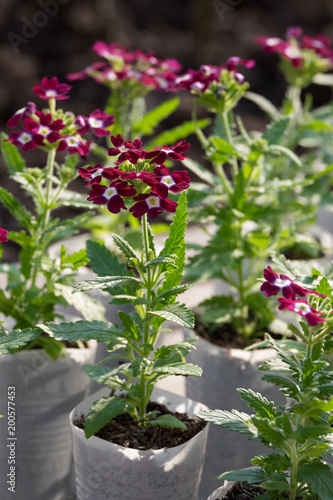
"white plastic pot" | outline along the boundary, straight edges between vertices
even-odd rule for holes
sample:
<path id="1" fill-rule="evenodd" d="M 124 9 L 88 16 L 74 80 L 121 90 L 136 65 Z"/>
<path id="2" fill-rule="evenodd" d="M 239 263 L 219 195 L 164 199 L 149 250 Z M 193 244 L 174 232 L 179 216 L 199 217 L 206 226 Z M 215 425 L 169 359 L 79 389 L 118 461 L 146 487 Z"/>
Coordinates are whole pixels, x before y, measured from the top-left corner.
<path id="1" fill-rule="evenodd" d="M 215 490 L 207 499 L 208 500 L 221 500 L 221 499 L 228 491 L 228 490 L 234 483 L 230 481 L 224 481 L 224 484 L 220 487 Z"/>
<path id="2" fill-rule="evenodd" d="M 109 389 L 103 389 L 88 398 L 76 407 L 70 415 L 73 443 L 73 449 L 76 483 L 76 500 L 196 500 L 197 496 L 204 458 L 208 429 L 207 425 L 202 431 L 185 443 L 176 447 L 145 451 L 126 448 L 106 441 L 95 436 L 86 439 L 83 430 L 76 427 L 73 423 L 75 419 L 87 414 L 94 401 L 101 397 L 109 395 Z M 154 389 L 152 400 L 165 404 L 170 410 L 182 412 L 192 415 L 205 408 L 202 404 L 160 389 Z"/>
<path id="3" fill-rule="evenodd" d="M 66 356 L 53 361 L 42 349 L 21 351 L 14 354 L 1 356 L 0 361 L 1 384 L 0 391 L 0 411 L 4 416 L 0 421 L 0 482 L 1 500 L 8 500 L 14 498 L 25 500 L 68 500 L 73 474 L 72 465 L 71 436 L 68 415 L 75 404 L 82 400 L 88 392 L 90 382 L 83 370 L 83 364 L 95 362 L 96 344 L 94 341 L 87 349 L 68 348 Z M 8 407 L 13 413 L 9 422 L 7 417 L 7 402 L 11 403 Z M 10 399 L 7 394 L 15 394 Z"/>
<path id="4" fill-rule="evenodd" d="M 196 348 L 187 355 L 187 362 L 196 364 L 204 370 L 200 378 L 186 377 L 186 396 L 202 402 L 211 409 L 231 410 L 236 409 L 250 414 L 254 413 L 240 397 L 237 388 L 251 389 L 280 404 L 284 401 L 283 396 L 275 387 L 261 380 L 263 374 L 258 367 L 266 360 L 273 358 L 277 355 L 273 349 L 264 349 L 249 351 L 237 349 L 219 347 L 200 337 L 193 331 L 185 330 L 185 337 L 197 337 Z M 248 440 L 246 435 L 235 433 L 215 425 L 211 425 L 208 438 L 206 454 L 199 494 L 200 500 L 206 498 L 216 485 L 215 478 L 225 470 L 240 469 L 251 465 L 250 461 L 256 454 L 268 451 L 260 442 Z"/>

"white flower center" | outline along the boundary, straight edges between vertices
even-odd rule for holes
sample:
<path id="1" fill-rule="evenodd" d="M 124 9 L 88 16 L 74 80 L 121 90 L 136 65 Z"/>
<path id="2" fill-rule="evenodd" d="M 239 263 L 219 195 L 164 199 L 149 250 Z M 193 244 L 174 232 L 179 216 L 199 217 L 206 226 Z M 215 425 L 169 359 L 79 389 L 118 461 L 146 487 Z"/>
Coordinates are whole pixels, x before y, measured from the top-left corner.
<path id="1" fill-rule="evenodd" d="M 277 287 L 283 288 L 290 285 L 291 281 L 289 279 L 285 279 L 277 278 L 274 283 L 274 285 L 279 286 Z"/>
<path id="2" fill-rule="evenodd" d="M 103 128 L 103 124 L 104 124 L 103 120 L 96 119 L 96 118 L 91 117 L 87 119 L 89 124 L 92 128 Z"/>
<path id="3" fill-rule="evenodd" d="M 72 136 L 73 137 L 68 137 L 67 136 L 66 141 L 69 146 L 79 146 L 79 141 L 76 137 Z"/>
<path id="4" fill-rule="evenodd" d="M 45 93 L 46 96 L 52 98 L 52 97 L 56 97 L 57 96 L 57 92 L 54 90 L 47 90 Z"/>
<path id="5" fill-rule="evenodd" d="M 294 311 L 298 313 L 299 312 L 304 312 L 302 313 L 306 314 L 310 312 L 311 312 L 310 306 L 304 303 L 296 303 L 294 307 Z"/>
<path id="6" fill-rule="evenodd" d="M 46 136 L 51 132 L 49 128 L 45 126 L 40 126 L 38 129 L 38 134 L 45 136 Z"/>
<path id="7" fill-rule="evenodd" d="M 300 57 L 300 52 L 296 47 L 292 46 L 288 46 L 285 50 L 284 52 L 286 56 L 292 59 L 294 59 Z"/>
<path id="8" fill-rule="evenodd" d="M 91 179 L 93 179 L 98 176 L 102 174 L 103 170 L 101 169 L 96 170 L 94 173 L 91 174 Z"/>
<path id="9" fill-rule="evenodd" d="M 175 183 L 175 182 L 171 176 L 163 176 L 160 181 L 162 183 L 169 187 L 173 186 Z"/>
<path id="10" fill-rule="evenodd" d="M 25 144 L 30 141 L 32 140 L 32 135 L 25 132 L 23 133 L 22 133 L 20 137 L 18 139 L 19 142 L 23 144 Z"/>
<path id="11" fill-rule="evenodd" d="M 159 198 L 154 196 L 151 196 L 146 199 L 146 202 L 149 208 L 153 208 L 158 207 L 156 208 L 160 207 L 160 202 Z"/>
<path id="12" fill-rule="evenodd" d="M 118 194 L 116 188 L 112 187 L 110 187 L 106 189 L 103 195 L 103 196 L 109 200 L 115 195 Z"/>
<path id="13" fill-rule="evenodd" d="M 268 38 L 266 41 L 266 45 L 269 46 L 274 46 L 280 43 L 282 41 L 278 38 Z"/>

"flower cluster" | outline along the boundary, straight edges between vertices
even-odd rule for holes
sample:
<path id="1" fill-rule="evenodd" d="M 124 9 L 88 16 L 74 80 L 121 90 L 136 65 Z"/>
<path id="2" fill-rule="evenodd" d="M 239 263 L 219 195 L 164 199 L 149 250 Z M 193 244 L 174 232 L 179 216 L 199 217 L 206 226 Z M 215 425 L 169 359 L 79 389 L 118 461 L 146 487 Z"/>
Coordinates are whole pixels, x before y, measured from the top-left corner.
<path id="1" fill-rule="evenodd" d="M 212 82 L 220 82 L 221 73 L 224 69 L 234 74 L 234 79 L 241 84 L 244 80 L 244 76 L 237 71 L 237 66 L 242 65 L 247 68 L 252 68 L 255 64 L 255 60 L 248 60 L 237 57 L 231 57 L 221 66 L 203 65 L 197 70 L 189 69 L 184 75 L 180 75 L 176 80 L 175 85 L 175 89 L 180 90 L 188 90 L 195 93 L 201 93 L 205 92 Z"/>
<path id="2" fill-rule="evenodd" d="M 69 74 L 68 79 L 72 81 L 85 79 L 87 76 L 91 76 L 97 83 L 112 84 L 117 81 L 132 80 L 139 82 L 145 86 L 166 91 L 172 90 L 178 73 L 181 69 L 181 64 L 175 59 L 160 60 L 152 52 L 146 53 L 140 50 L 131 51 L 126 47 L 120 47 L 118 43 L 114 43 L 108 44 L 98 40 L 93 46 L 93 50 L 106 61 L 99 61 L 92 64 L 83 70 L 78 72 Z"/>
<path id="3" fill-rule="evenodd" d="M 7 125 L 11 128 L 15 128 L 22 120 L 23 124 L 23 131 L 13 131 L 8 140 L 14 144 L 21 147 L 25 151 L 31 150 L 37 147 L 43 148 L 47 150 L 55 149 L 60 152 L 66 150 L 71 154 L 78 153 L 82 156 L 87 156 L 90 150 L 91 141 L 87 141 L 80 135 L 90 130 L 98 137 L 109 135 L 110 131 L 106 129 L 114 123 L 114 116 L 106 113 L 98 109 L 92 112 L 89 117 L 81 116 L 76 117 L 70 112 L 65 113 L 61 110 L 55 111 L 55 101 L 68 99 L 68 91 L 72 88 L 70 85 L 59 83 L 56 77 L 49 79 L 44 77 L 40 84 L 36 84 L 33 89 L 34 93 L 44 100 L 48 100 L 50 104 L 48 109 L 41 111 L 37 110 L 35 103 L 29 102 L 26 107 L 20 109 L 8 120 Z"/>
<path id="4" fill-rule="evenodd" d="M 99 164 L 79 169 L 80 175 L 87 180 L 86 186 L 92 186 L 88 200 L 93 201 L 94 204 L 103 205 L 107 204 L 108 210 L 113 214 L 119 213 L 121 209 L 127 210 L 125 201 L 133 203 L 129 209 L 133 216 L 138 218 L 145 214 L 153 218 L 165 210 L 172 213 L 176 211 L 177 203 L 168 198 L 169 192 L 178 193 L 189 187 L 190 179 L 186 170 L 176 171 L 171 173 L 164 163 L 167 158 L 177 161 L 187 158 L 183 153 L 189 149 L 190 145 L 183 140 L 172 146 L 155 147 L 153 151 L 147 151 L 141 148 L 142 142 L 137 138 L 132 142 L 124 140 L 119 133 L 117 136 L 111 136 L 112 147 L 108 149 L 109 156 L 116 157 L 113 166 L 104 167 Z M 104 181 L 110 181 L 105 185 Z"/>
<path id="5" fill-rule="evenodd" d="M 0 243 L 7 242 L 8 240 L 8 231 L 2 228 L 0 228 Z"/>
<path id="6" fill-rule="evenodd" d="M 333 51 L 330 47 L 332 41 L 327 37 L 321 34 L 314 37 L 303 35 L 302 29 L 298 27 L 288 27 L 286 34 L 286 40 L 276 37 L 257 37 L 256 42 L 262 46 L 266 52 L 276 52 L 283 58 L 291 62 L 292 65 L 297 68 L 302 68 L 306 52 L 310 51 L 315 54 L 321 59 L 326 59 L 333 63 Z"/>
<path id="7" fill-rule="evenodd" d="M 264 270 L 264 277 L 266 280 L 261 286 L 261 291 L 263 291 L 266 297 L 274 296 L 281 292 L 283 296 L 277 299 L 280 310 L 288 310 L 296 313 L 305 318 L 310 326 L 315 326 L 319 323 L 323 323 L 322 313 L 311 306 L 306 299 L 301 299 L 296 297 L 305 297 L 309 294 L 324 297 L 325 296 L 315 291 L 309 290 L 298 285 L 285 275 L 275 273 L 269 265 L 268 268 Z"/>

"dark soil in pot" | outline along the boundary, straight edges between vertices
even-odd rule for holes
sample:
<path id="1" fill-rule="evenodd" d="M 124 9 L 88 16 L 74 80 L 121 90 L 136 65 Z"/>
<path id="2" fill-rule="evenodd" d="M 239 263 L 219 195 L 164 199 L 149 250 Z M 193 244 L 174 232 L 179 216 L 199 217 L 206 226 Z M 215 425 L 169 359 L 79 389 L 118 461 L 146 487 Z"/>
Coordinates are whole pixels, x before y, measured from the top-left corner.
<path id="1" fill-rule="evenodd" d="M 264 488 L 259 485 L 255 484 L 249 484 L 245 482 L 239 482 L 231 486 L 225 495 L 217 500 L 253 500 L 266 491 Z"/>
<path id="2" fill-rule="evenodd" d="M 227 323 L 222 324 L 210 331 L 209 326 L 201 322 L 199 315 L 195 315 L 195 326 L 194 331 L 202 338 L 213 344 L 226 348 L 243 349 L 252 345 L 257 342 L 264 340 L 266 331 L 273 339 L 280 339 L 281 337 L 266 329 L 261 332 L 258 332 L 254 335 L 246 339 L 240 334 L 237 331 L 231 324 Z"/>
<path id="3" fill-rule="evenodd" d="M 197 416 L 188 416 L 184 413 L 174 412 L 169 411 L 166 406 L 158 403 L 150 402 L 147 406 L 147 412 L 158 411 L 158 415 L 169 414 L 173 415 L 185 424 L 187 428 L 186 430 L 176 428 L 156 426 L 152 426 L 145 428 L 140 427 L 137 422 L 133 420 L 129 414 L 120 415 L 107 424 L 99 431 L 94 435 L 100 438 L 118 445 L 128 448 L 143 450 L 167 448 L 171 448 L 182 444 L 189 440 L 201 431 L 207 424 Z M 84 422 L 85 418 L 82 414 L 80 419 L 74 421 L 74 425 L 84 430 Z"/>

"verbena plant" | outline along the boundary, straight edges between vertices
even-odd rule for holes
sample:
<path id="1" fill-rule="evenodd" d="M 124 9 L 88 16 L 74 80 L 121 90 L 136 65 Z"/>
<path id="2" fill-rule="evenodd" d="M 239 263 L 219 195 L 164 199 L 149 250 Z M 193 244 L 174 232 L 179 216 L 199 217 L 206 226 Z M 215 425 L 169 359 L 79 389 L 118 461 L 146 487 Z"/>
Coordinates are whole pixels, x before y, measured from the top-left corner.
<path id="1" fill-rule="evenodd" d="M 299 60 L 297 67 L 290 61 L 283 60 L 289 72 L 295 75 L 280 111 L 264 97 L 248 91 L 249 85 L 238 71 L 238 66 L 243 65 L 247 68 L 253 68 L 254 61 L 232 57 L 222 66 L 203 65 L 198 71 L 190 70 L 179 79 L 178 87 L 194 94 L 193 109 L 193 119 L 195 123 L 198 106 L 203 107 L 214 116 L 214 126 L 208 135 L 198 129 L 197 134 L 203 148 L 206 165 L 188 159 L 184 160 L 184 165 L 196 174 L 200 182 L 192 183 L 188 198 L 193 218 L 202 224 L 209 236 L 205 245 L 193 245 L 195 254 L 190 260 L 186 275 L 191 282 L 215 277 L 221 279 L 225 290 L 200 304 L 200 320 L 212 332 L 225 325 L 236 335 L 241 334 L 248 343 L 264 333 L 272 319 L 271 307 L 259 294 L 257 279 L 266 260 L 272 251 L 307 250 L 305 256 L 313 257 L 319 255 L 320 245 L 308 232 L 309 225 L 314 222 L 320 201 L 328 196 L 333 165 L 318 164 L 314 160 L 316 144 L 309 143 L 305 153 L 301 155 L 300 145 L 305 145 L 305 138 L 313 136 L 316 130 L 331 131 L 331 126 L 318 118 L 308 105 L 302 108 L 300 96 L 302 88 L 324 71 L 332 68 L 332 51 L 326 46 L 322 52 L 315 50 L 316 40 L 304 37 L 310 48 L 297 50 Z M 236 112 L 236 107 L 242 98 L 251 99 L 265 111 L 269 120 L 265 131 L 248 130 Z M 278 47 L 291 54 L 295 41 L 286 42 L 280 41 Z"/>
<path id="2" fill-rule="evenodd" d="M 29 342 L 25 348 L 42 347 L 54 358 L 65 352 L 63 344 L 48 336 L 42 330 L 34 328 L 38 322 L 51 321 L 62 315 L 58 306 L 66 307 L 71 304 L 88 319 L 93 309 L 95 317 L 103 318 L 103 308 L 91 297 L 84 295 L 78 300 L 71 293 L 77 270 L 86 264 L 88 260 L 84 249 L 68 254 L 63 245 L 69 237 L 77 233 L 91 213 L 91 207 L 84 197 L 70 188 L 71 183 L 78 176 L 77 167 L 80 157 L 88 156 L 92 141 L 83 138 L 82 134 L 92 131 L 97 138 L 110 134 L 108 127 L 113 123 L 114 117 L 98 110 L 93 111 L 89 117 L 76 116 L 71 112 L 56 108 L 56 102 L 67 99 L 71 85 L 59 83 L 57 77 L 42 79 L 41 84 L 36 84 L 33 90 L 42 100 L 47 101 L 47 107 L 40 111 L 33 102 L 16 112 L 7 123 L 12 129 L 23 125 L 22 130 L 16 130 L 2 136 L 2 153 L 10 178 L 14 182 L 12 193 L 0 186 L 0 201 L 16 221 L 17 229 L 8 232 L 8 239 L 19 247 L 18 262 L 0 264 L 1 281 L 4 287 L 0 289 L 0 309 L 5 321 L 1 326 L 7 330 L 25 331 Z M 17 148 L 27 151 L 38 149 L 46 156 L 46 165 L 42 168 L 28 166 Z M 72 212 L 65 218 L 58 216 L 57 211 L 63 207 Z M 60 255 L 52 251 L 52 245 L 58 242 L 61 246 Z"/>
<path id="3" fill-rule="evenodd" d="M 291 333 L 299 338 L 297 342 L 288 343 L 288 350 L 268 336 L 268 342 L 277 351 L 277 358 L 265 362 L 261 368 L 265 372 L 263 380 L 276 385 L 286 397 L 286 404 L 277 407 L 260 394 L 250 390 L 238 389 L 240 396 L 255 413 L 249 414 L 235 410 L 228 411 L 218 410 L 201 411 L 200 417 L 207 421 L 246 435 L 251 439 L 258 439 L 265 445 L 270 448 L 271 452 L 254 457 L 251 463 L 257 467 L 223 473 L 218 479 L 261 484 L 268 491 L 257 497 L 263 500 L 295 499 L 328 500 L 332 499 L 333 477 L 332 466 L 324 461 L 332 452 L 333 375 L 331 358 L 332 344 L 331 334 L 333 322 L 332 313 L 332 282 L 316 271 L 309 277 L 296 282 L 283 273 L 279 275 L 270 267 L 263 272 L 266 280 L 261 287 L 266 296 L 282 295 L 278 298 L 279 309 L 292 311 L 302 318 L 298 327 L 290 325 Z"/>
<path id="4" fill-rule="evenodd" d="M 193 329 L 194 321 L 192 312 L 176 299 L 189 287 L 182 284 L 185 261 L 185 234 L 187 215 L 187 207 L 185 191 L 181 194 L 178 204 L 168 197 L 173 193 L 179 193 L 188 188 L 190 179 L 185 171 L 170 172 L 164 165 L 165 159 L 182 160 L 189 145 L 182 141 L 174 147 L 163 147 L 148 151 L 135 147 L 134 146 L 125 152 L 115 151 L 115 163 L 106 167 L 99 165 L 79 170 L 82 176 L 91 188 L 88 199 L 97 204 L 106 205 L 110 212 L 117 214 L 122 210 L 129 209 L 130 215 L 141 219 L 143 250 L 140 254 L 116 233 L 111 236 L 121 252 L 120 257 L 110 252 L 105 244 L 90 240 L 86 243 L 90 266 L 97 276 L 93 279 L 79 284 L 74 289 L 74 293 L 95 289 L 101 289 L 109 293 L 109 303 L 121 305 L 132 304 L 132 312 L 118 311 L 119 321 L 115 324 L 98 321 L 82 321 L 67 323 L 41 325 L 54 339 L 73 341 L 95 339 L 99 342 L 106 342 L 110 355 L 96 366 L 87 366 L 86 371 L 93 380 L 121 393 L 101 398 L 95 402 L 85 420 L 85 434 L 87 439 L 119 414 L 128 413 L 142 425 L 164 425 L 184 428 L 184 424 L 170 415 L 163 416 L 147 413 L 147 406 L 156 382 L 170 375 L 201 375 L 201 368 L 185 362 L 185 355 L 194 347 L 194 339 L 170 345 L 157 346 L 157 339 L 166 320 Z M 164 211 L 175 214 L 161 251 L 156 248 L 148 217 L 154 218 Z M 103 365 L 108 359 L 118 359 L 122 361 L 113 369 Z"/>

